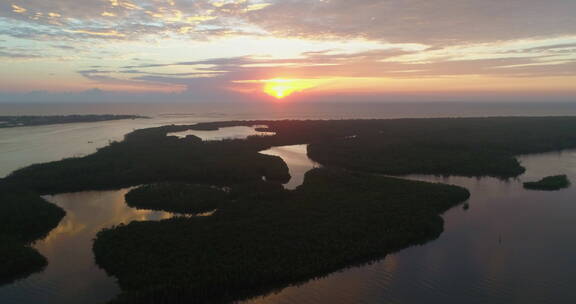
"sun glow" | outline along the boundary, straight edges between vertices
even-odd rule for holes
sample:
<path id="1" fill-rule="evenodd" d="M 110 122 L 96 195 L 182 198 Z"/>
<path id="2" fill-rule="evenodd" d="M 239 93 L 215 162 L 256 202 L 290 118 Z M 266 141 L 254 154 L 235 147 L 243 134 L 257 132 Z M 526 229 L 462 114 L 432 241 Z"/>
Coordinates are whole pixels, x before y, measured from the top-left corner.
<path id="1" fill-rule="evenodd" d="M 297 79 L 286 79 L 276 78 L 274 79 L 264 80 L 264 87 L 263 89 L 265 93 L 278 99 L 282 99 L 291 95 L 296 92 L 300 92 L 307 89 L 314 87 L 317 85 L 314 81 L 309 80 Z"/>

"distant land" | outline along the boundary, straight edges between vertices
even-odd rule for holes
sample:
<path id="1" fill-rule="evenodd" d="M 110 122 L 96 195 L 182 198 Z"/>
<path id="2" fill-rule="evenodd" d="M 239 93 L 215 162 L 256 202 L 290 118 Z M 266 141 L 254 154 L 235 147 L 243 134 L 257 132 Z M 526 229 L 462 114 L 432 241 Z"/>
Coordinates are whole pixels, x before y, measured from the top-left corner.
<path id="1" fill-rule="evenodd" d="M 115 120 L 148 118 L 148 117 L 136 115 L 110 115 L 107 114 L 103 115 L 67 115 L 45 116 L 0 116 L 0 128 L 4 128 L 28 126 L 50 125 L 55 124 L 78 123 L 108 121 Z"/>

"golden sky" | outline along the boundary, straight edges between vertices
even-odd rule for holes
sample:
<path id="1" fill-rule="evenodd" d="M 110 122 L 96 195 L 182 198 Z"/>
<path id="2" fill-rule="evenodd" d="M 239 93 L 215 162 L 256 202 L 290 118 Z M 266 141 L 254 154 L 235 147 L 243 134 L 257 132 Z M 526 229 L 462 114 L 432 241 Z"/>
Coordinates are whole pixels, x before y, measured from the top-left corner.
<path id="1" fill-rule="evenodd" d="M 200 102 L 262 99 L 303 100 L 330 100 L 332 96 L 348 96 L 352 100 L 370 99 L 388 101 L 400 96 L 421 100 L 499 98 L 518 100 L 576 100 L 576 1 L 572 0 L 433 0 L 179 0 L 0 0 L 0 102 L 65 100 L 82 102 L 110 98 L 130 100 L 166 100 Z"/>

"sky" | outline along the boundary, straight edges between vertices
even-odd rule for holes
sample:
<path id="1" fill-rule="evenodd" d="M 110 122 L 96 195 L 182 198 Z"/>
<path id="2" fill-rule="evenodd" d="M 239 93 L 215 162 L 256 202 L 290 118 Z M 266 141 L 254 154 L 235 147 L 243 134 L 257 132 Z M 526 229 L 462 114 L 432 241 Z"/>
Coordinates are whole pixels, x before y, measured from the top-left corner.
<path id="1" fill-rule="evenodd" d="M 280 102 L 301 101 L 576 101 L 576 0 L 198 0 L 0 0 L 0 102 L 92 102 L 103 101 L 190 102 L 247 101 L 254 100 Z"/>

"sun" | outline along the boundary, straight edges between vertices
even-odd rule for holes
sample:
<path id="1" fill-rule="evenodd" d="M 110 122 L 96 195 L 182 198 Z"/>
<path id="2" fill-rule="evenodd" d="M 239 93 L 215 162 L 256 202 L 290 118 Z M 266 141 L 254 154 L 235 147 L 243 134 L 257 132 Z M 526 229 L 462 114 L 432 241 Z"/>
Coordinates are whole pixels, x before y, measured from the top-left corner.
<path id="1" fill-rule="evenodd" d="M 283 99 L 293 94 L 293 93 L 302 91 L 306 89 L 311 88 L 316 85 L 310 81 L 299 79 L 290 79 L 276 78 L 274 79 L 264 80 L 264 86 L 263 90 L 265 93 L 278 99 Z"/>

